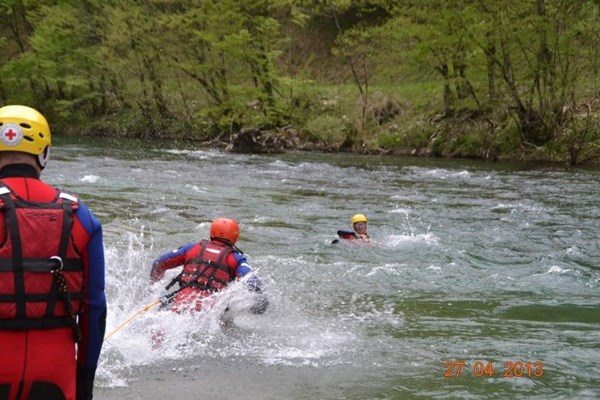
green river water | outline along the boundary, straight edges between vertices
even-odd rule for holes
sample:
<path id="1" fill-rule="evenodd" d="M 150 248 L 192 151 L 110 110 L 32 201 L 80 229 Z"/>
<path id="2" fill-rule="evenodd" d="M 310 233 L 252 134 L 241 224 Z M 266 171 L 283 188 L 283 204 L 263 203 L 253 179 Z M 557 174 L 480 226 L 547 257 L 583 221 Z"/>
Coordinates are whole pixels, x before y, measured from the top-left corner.
<path id="1" fill-rule="evenodd" d="M 217 295 L 217 306 L 200 316 L 178 315 L 151 309 L 138 315 L 105 343 L 97 374 L 95 399 L 498 399 L 503 398 L 600 399 L 600 224 L 600 170 L 449 160 L 332 154 L 239 155 L 191 148 L 176 144 L 124 141 L 61 141 L 56 144 L 43 179 L 80 195 L 103 223 L 107 262 L 108 333 L 161 294 L 169 278 L 153 286 L 147 281 L 152 260 L 165 251 L 207 237 L 211 219 L 227 215 L 240 221 L 242 232 L 238 244 L 261 279 L 271 304 L 265 315 L 250 315 L 246 291 L 240 283 Z M 348 229 L 351 215 L 362 212 L 368 216 L 371 245 L 331 244 L 338 229 Z M 152 349 L 151 331 L 162 330 L 167 338 L 161 347 Z M 229 305 L 229 324 L 222 325 L 222 311 Z"/>

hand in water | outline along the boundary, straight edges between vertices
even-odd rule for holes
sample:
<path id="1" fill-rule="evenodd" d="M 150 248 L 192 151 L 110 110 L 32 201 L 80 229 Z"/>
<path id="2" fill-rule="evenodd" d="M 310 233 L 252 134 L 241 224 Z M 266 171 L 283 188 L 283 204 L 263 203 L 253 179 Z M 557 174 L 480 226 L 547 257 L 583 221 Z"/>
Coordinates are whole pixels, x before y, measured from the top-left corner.
<path id="1" fill-rule="evenodd" d="M 269 301 L 267 297 L 264 293 L 258 293 L 254 294 L 254 303 L 250 308 L 250 312 L 253 314 L 257 315 L 264 314 L 266 311 L 268 307 L 269 303 Z"/>

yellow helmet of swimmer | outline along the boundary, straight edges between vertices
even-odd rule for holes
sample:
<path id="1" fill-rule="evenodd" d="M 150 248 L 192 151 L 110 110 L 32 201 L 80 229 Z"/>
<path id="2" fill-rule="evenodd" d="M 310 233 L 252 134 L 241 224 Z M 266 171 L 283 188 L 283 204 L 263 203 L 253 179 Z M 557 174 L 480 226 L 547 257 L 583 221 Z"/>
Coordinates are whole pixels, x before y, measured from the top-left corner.
<path id="1" fill-rule="evenodd" d="M 27 153 L 37 156 L 40 167 L 44 168 L 48 159 L 51 142 L 50 128 L 44 116 L 36 110 L 27 106 L 15 105 L 11 105 L 0 108 L 0 151 L 14 151 Z"/>
<path id="2" fill-rule="evenodd" d="M 352 217 L 351 221 L 352 225 L 353 225 L 359 222 L 367 222 L 367 217 L 363 214 L 356 214 Z"/>

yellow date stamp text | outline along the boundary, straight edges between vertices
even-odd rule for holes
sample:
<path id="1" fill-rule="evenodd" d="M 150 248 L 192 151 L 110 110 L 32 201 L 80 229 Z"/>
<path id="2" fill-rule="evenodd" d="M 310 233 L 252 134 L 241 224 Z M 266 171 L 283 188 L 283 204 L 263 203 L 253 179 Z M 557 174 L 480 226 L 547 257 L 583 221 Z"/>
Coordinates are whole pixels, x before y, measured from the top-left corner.
<path id="1" fill-rule="evenodd" d="M 505 361 L 499 366 L 491 361 L 479 360 L 475 361 L 470 365 L 461 360 L 444 361 L 444 377 L 449 378 L 458 378 L 463 375 L 468 373 L 476 377 L 492 377 L 515 378 L 521 377 L 532 378 L 541 378 L 544 373 L 544 364 L 540 361 Z"/>

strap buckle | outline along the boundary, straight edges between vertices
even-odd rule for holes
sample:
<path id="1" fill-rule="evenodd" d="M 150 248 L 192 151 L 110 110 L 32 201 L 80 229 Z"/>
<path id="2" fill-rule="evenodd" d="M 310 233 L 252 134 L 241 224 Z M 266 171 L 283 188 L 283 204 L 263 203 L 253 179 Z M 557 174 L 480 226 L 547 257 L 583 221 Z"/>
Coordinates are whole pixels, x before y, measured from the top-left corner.
<path id="1" fill-rule="evenodd" d="M 50 272 L 54 274 L 56 273 L 60 273 L 63 271 L 64 265 L 62 258 L 58 256 L 53 256 L 50 258 L 55 264 L 55 268 L 53 268 Z"/>

